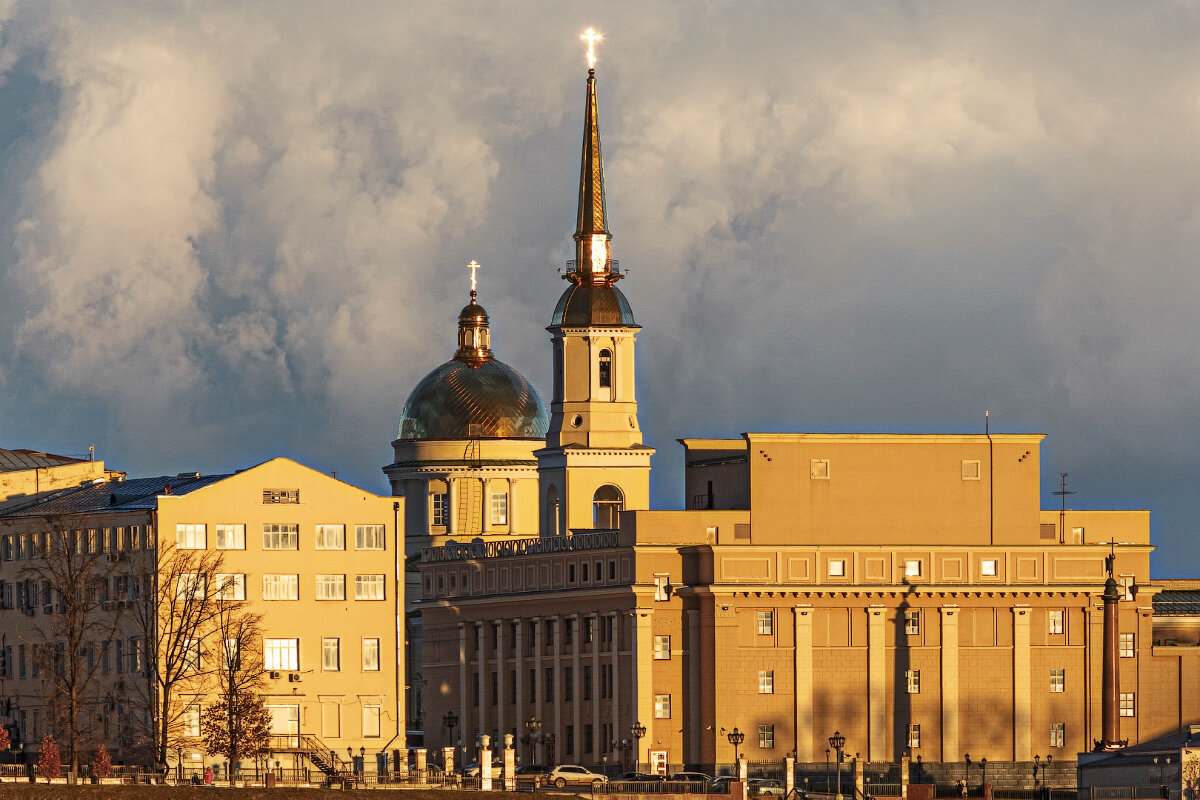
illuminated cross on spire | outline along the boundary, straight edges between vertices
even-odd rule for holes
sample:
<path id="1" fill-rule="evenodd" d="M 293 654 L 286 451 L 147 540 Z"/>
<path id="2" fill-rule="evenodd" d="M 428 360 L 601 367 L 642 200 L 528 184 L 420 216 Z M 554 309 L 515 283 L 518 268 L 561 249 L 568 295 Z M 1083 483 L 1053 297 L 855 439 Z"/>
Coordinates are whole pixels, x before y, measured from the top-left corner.
<path id="1" fill-rule="evenodd" d="M 476 293 L 477 285 L 477 271 L 481 266 L 473 259 L 466 267 L 471 271 L 471 289 L 472 297 Z"/>
<path id="2" fill-rule="evenodd" d="M 581 40 L 586 40 L 588 44 L 587 56 L 589 69 L 594 69 L 596 62 L 596 58 L 594 44 L 603 39 L 603 35 L 597 32 L 592 28 L 588 28 L 585 33 L 580 36 Z"/>

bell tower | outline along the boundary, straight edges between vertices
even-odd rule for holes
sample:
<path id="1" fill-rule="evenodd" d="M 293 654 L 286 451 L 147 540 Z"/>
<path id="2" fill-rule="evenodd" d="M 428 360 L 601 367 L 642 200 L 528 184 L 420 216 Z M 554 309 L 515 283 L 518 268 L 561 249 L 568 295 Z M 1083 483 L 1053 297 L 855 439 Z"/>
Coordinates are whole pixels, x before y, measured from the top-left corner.
<path id="1" fill-rule="evenodd" d="M 590 46 L 574 259 L 568 262 L 563 276 L 570 284 L 557 303 L 549 328 L 553 353 L 553 387 L 547 447 L 537 453 L 542 502 L 541 535 L 559 535 L 589 529 L 616 529 L 619 511 L 648 509 L 650 458 L 654 450 L 643 445 L 638 419 L 635 380 L 635 347 L 638 330 L 631 307 L 616 284 L 623 277 L 617 261 L 611 258 L 611 236 L 607 219 L 600 134 L 598 124 L 594 50 Z"/>

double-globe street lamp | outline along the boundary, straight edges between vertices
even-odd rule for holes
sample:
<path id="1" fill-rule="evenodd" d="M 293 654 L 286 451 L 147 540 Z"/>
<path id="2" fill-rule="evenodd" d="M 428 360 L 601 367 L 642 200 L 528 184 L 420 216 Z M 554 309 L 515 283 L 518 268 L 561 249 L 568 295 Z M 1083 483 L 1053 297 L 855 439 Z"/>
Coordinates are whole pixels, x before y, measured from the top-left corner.
<path id="1" fill-rule="evenodd" d="M 841 768 L 843 757 L 843 750 L 845 746 L 846 738 L 836 730 L 834 734 L 828 738 L 828 742 L 831 748 L 836 751 L 836 778 L 837 782 L 836 795 L 836 800 L 843 800 L 841 776 Z"/>
<path id="2" fill-rule="evenodd" d="M 532 715 L 524 724 L 527 731 L 527 737 L 530 747 L 530 755 L 528 763 L 533 764 L 537 763 L 536 746 L 539 736 L 542 724 L 535 716 Z"/>
<path id="3" fill-rule="evenodd" d="M 640 739 L 644 737 L 647 731 L 646 727 L 637 720 L 630 726 L 630 733 L 634 740 L 634 754 L 635 758 L 634 765 L 634 772 L 638 771 L 638 767 L 640 764 Z"/>

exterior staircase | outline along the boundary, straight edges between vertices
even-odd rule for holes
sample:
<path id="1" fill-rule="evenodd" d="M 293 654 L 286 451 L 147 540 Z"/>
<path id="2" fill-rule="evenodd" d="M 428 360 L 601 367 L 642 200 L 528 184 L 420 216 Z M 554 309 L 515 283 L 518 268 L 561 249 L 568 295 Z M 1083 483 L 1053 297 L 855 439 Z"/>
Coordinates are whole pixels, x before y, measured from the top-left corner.
<path id="1" fill-rule="evenodd" d="M 304 755 L 311 764 L 325 776 L 324 782 L 326 785 L 336 782 L 354 782 L 353 768 L 331 748 L 327 747 L 317 736 L 303 734 L 290 737 L 289 747 L 284 748 L 272 747 L 273 750 L 285 750 Z"/>

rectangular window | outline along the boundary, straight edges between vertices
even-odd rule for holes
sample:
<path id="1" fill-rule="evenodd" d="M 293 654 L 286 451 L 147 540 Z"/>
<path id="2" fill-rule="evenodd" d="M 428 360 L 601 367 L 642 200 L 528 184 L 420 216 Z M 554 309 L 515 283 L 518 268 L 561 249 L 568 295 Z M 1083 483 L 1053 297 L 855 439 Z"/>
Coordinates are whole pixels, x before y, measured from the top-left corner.
<path id="1" fill-rule="evenodd" d="M 225 550 L 246 550 L 245 535 L 245 524 L 217 524 L 216 529 L 216 549 Z"/>
<path id="2" fill-rule="evenodd" d="M 758 673 L 758 694 L 774 694 L 774 675 L 773 670 L 760 670 Z"/>
<path id="3" fill-rule="evenodd" d="M 177 599 L 184 600 L 188 598 L 203 599 L 206 595 L 206 575 L 198 573 L 181 573 L 177 580 L 176 595 Z"/>
<path id="4" fill-rule="evenodd" d="M 759 748 L 764 749 L 774 749 L 774 728 L 773 724 L 758 725 Z"/>
<path id="5" fill-rule="evenodd" d="M 292 524 L 265 523 L 263 527 L 263 550 L 298 550 L 298 525 Z"/>
<path id="6" fill-rule="evenodd" d="M 1135 697 L 1135 693 L 1121 693 L 1119 700 L 1119 713 L 1121 717 L 1134 717 L 1136 712 Z"/>
<path id="7" fill-rule="evenodd" d="M 380 574 L 373 575 L 356 575 L 355 580 L 355 600 L 385 600 L 384 575 Z"/>
<path id="8" fill-rule="evenodd" d="M 1133 575 L 1123 575 L 1119 577 L 1119 582 L 1122 589 L 1122 599 L 1128 601 L 1134 600 L 1134 584 L 1135 579 Z"/>
<path id="9" fill-rule="evenodd" d="M 1065 690 L 1065 669 L 1052 669 L 1050 672 L 1050 691 L 1053 693 L 1063 693 Z"/>
<path id="10" fill-rule="evenodd" d="M 906 670 L 905 674 L 906 680 L 907 692 L 910 694 L 916 694 L 920 693 L 920 670 Z"/>
<path id="11" fill-rule="evenodd" d="M 263 574 L 263 601 L 282 601 L 299 599 L 298 586 L 298 574 Z"/>
<path id="12" fill-rule="evenodd" d="M 200 737 L 201 703 L 190 703 L 185 707 L 183 717 L 183 736 L 196 739 Z"/>
<path id="13" fill-rule="evenodd" d="M 299 504 L 299 489 L 263 489 L 263 504 Z"/>
<path id="14" fill-rule="evenodd" d="M 316 574 L 315 600 L 345 600 L 345 575 L 337 574 Z"/>
<path id="15" fill-rule="evenodd" d="M 583 617 L 583 625 L 582 640 L 584 644 L 590 644 L 593 640 L 593 632 L 594 626 L 592 617 Z"/>
<path id="16" fill-rule="evenodd" d="M 176 524 L 176 548 L 181 549 L 206 549 L 206 524 Z"/>
<path id="17" fill-rule="evenodd" d="M 381 738 L 381 707 L 377 705 L 363 705 L 363 738 Z"/>
<path id="18" fill-rule="evenodd" d="M 1048 634 L 1063 634 L 1064 626 L 1064 612 L 1061 610 L 1050 610 L 1048 613 Z"/>
<path id="19" fill-rule="evenodd" d="M 656 635 L 654 638 L 654 660 L 670 660 L 671 656 L 671 637 L 668 635 Z"/>
<path id="20" fill-rule="evenodd" d="M 446 493 L 434 493 L 431 498 L 432 502 L 432 525 L 437 526 L 447 526 L 448 514 L 447 497 Z"/>
<path id="21" fill-rule="evenodd" d="M 335 550 L 340 551 L 345 550 L 345 526 L 333 524 L 318 524 L 316 528 L 315 550 Z"/>
<path id="22" fill-rule="evenodd" d="M 922 573 L 922 564 L 920 560 L 909 559 L 905 561 L 905 577 L 920 577 Z"/>
<path id="23" fill-rule="evenodd" d="M 1121 633 L 1119 641 L 1120 653 L 1120 657 L 1126 658 L 1130 658 L 1134 657 L 1136 652 L 1135 647 L 1135 633 Z"/>
<path id="24" fill-rule="evenodd" d="M 846 573 L 846 564 L 845 560 L 838 559 L 828 560 L 828 577 L 845 577 Z"/>
<path id="25" fill-rule="evenodd" d="M 594 729 L 593 725 L 589 723 L 584 725 L 584 753 L 594 753 Z"/>
<path id="26" fill-rule="evenodd" d="M 773 611 L 760 611 L 756 612 L 756 627 L 758 635 L 773 635 Z"/>
<path id="27" fill-rule="evenodd" d="M 295 671 L 299 669 L 299 639 L 292 638 L 288 639 L 268 638 L 264 640 L 263 656 L 264 660 L 264 669 L 280 671 Z"/>
<path id="28" fill-rule="evenodd" d="M 385 550 L 385 525 L 355 525 L 355 534 L 356 550 Z"/>
<path id="29" fill-rule="evenodd" d="M 216 595 L 218 599 L 229 600 L 246 600 L 246 574 L 219 574 L 215 574 L 216 586 Z"/>
<path id="30" fill-rule="evenodd" d="M 1065 723 L 1059 722 L 1050 724 L 1049 746 L 1052 747 L 1060 748 L 1065 746 Z"/>
<path id="31" fill-rule="evenodd" d="M 582 700 L 591 700 L 593 697 L 592 682 L 593 684 L 593 669 L 591 665 L 583 665 Z"/>
<path id="32" fill-rule="evenodd" d="M 506 492 L 492 492 L 490 498 L 490 522 L 494 525 L 507 525 L 508 495 Z"/>
<path id="33" fill-rule="evenodd" d="M 655 586 L 654 597 L 654 601 L 665 601 L 669 599 L 669 575 L 654 575 L 654 588 Z"/>
<path id="34" fill-rule="evenodd" d="M 563 667 L 563 702 L 573 702 L 574 698 L 574 674 L 573 667 L 568 665 Z"/>
<path id="35" fill-rule="evenodd" d="M 182 641 L 182 666 L 185 671 L 194 673 L 200 671 L 201 667 L 201 640 L 197 638 L 189 638 Z"/>
<path id="36" fill-rule="evenodd" d="M 547 702 L 552 702 L 554 699 L 554 671 L 552 667 L 546 667 L 544 670 L 545 692 L 543 699 Z"/>
<path id="37" fill-rule="evenodd" d="M 908 724 L 907 741 L 907 746 L 912 749 L 917 749 L 921 747 L 921 730 L 919 724 Z"/>
<path id="38" fill-rule="evenodd" d="M 905 610 L 905 633 L 909 635 L 920 635 L 920 610 Z"/>
<path id="39" fill-rule="evenodd" d="M 671 719 L 671 694 L 655 694 L 654 699 L 654 717 L 657 719 Z"/>
<path id="40" fill-rule="evenodd" d="M 322 669 L 325 671 L 340 671 L 340 639 L 336 637 L 325 637 L 322 641 Z"/>
<path id="41" fill-rule="evenodd" d="M 380 671 L 380 638 L 364 638 L 362 641 L 362 671 Z"/>
<path id="42" fill-rule="evenodd" d="M 985 559 L 980 561 L 980 573 L 981 577 L 997 577 L 997 560 L 993 559 Z"/>

